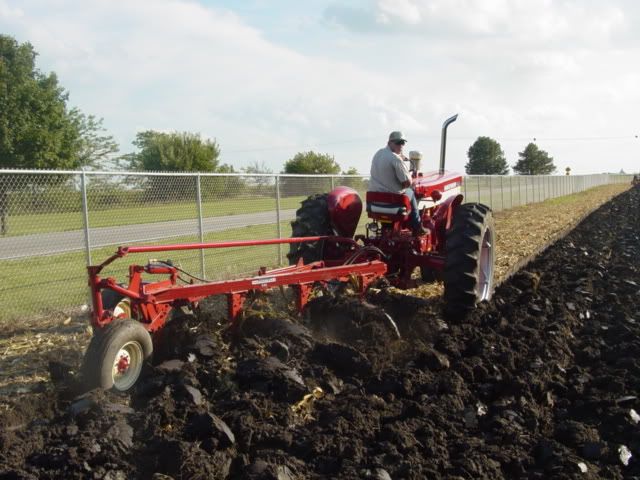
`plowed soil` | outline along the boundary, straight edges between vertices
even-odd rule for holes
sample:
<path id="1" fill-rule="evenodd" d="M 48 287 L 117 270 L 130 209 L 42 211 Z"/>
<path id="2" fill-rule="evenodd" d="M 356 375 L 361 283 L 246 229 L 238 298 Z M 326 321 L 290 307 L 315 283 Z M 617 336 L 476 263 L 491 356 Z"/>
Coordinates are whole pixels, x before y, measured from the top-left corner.
<path id="1" fill-rule="evenodd" d="M 57 388 L 49 394 L 17 402 L 0 419 L 0 479 L 39 478 L 177 478 L 297 479 L 302 478 L 487 478 L 640 478 L 640 359 L 640 189 L 635 187 L 602 206 L 498 288 L 492 302 L 483 305 L 466 320 L 444 322 L 439 298 L 412 298 L 381 286 L 371 290 L 364 304 L 344 292 L 326 291 L 312 302 L 306 319 L 291 318 L 258 300 L 237 332 L 224 331 L 213 314 L 174 323 L 167 331 L 171 343 L 158 350 L 160 365 L 151 366 L 130 396 L 93 391 L 78 397 L 80 388 L 63 364 L 51 364 Z"/>

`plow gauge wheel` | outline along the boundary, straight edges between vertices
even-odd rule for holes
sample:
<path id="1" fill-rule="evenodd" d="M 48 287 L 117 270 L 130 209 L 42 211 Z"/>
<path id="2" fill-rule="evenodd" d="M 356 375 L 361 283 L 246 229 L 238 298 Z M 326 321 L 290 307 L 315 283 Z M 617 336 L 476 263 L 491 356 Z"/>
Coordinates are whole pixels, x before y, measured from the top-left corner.
<path id="1" fill-rule="evenodd" d="M 129 390 L 137 381 L 141 373 L 144 362 L 150 358 L 153 351 L 153 344 L 149 333 L 140 323 L 134 320 L 127 319 L 113 321 L 102 330 L 95 333 L 86 352 L 83 365 L 83 377 L 88 386 L 92 388 L 98 387 L 123 392 Z"/>

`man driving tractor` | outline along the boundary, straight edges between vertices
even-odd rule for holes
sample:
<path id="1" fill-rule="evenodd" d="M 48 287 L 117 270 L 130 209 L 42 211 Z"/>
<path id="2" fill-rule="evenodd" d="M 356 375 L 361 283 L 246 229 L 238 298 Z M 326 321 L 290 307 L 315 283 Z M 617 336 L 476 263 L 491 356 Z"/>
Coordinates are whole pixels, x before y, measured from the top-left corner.
<path id="1" fill-rule="evenodd" d="M 410 220 L 412 229 L 415 235 L 422 235 L 428 231 L 421 224 L 417 202 L 414 191 L 411 187 L 412 177 L 402 151 L 407 141 L 401 131 L 392 131 L 389 136 L 387 146 L 382 148 L 373 156 L 370 174 L 370 181 L 369 190 L 375 192 L 386 192 L 406 195 L 409 199 L 411 204 Z"/>

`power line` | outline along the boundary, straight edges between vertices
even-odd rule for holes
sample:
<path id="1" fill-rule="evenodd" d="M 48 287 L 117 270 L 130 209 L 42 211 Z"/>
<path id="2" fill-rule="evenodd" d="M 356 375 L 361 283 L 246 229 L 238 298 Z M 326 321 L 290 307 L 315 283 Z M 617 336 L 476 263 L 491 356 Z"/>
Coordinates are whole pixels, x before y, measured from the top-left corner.
<path id="1" fill-rule="evenodd" d="M 222 153 L 243 153 L 284 150 L 292 149 L 301 150 L 309 149 L 315 147 L 320 147 L 362 142 L 380 141 L 380 137 L 359 137 L 355 138 L 308 144 L 294 144 L 275 146 L 269 146 L 245 149 L 222 149 Z M 584 141 L 600 141 L 621 140 L 638 139 L 638 135 L 628 135 L 626 136 L 600 136 L 578 137 L 540 137 L 536 136 L 520 137 L 496 137 L 500 141 Z M 465 136 L 448 136 L 448 141 L 474 141 L 479 137 Z M 419 140 L 426 139 L 437 140 L 441 137 L 438 135 L 417 135 L 413 137 Z"/>

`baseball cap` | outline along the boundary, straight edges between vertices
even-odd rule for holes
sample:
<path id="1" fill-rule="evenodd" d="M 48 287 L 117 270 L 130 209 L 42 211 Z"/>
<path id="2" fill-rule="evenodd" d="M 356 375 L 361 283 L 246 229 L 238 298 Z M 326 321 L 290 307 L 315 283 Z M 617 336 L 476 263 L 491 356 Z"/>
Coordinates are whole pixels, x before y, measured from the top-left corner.
<path id="1" fill-rule="evenodd" d="M 389 141 L 404 141 L 406 142 L 407 140 L 404 135 L 401 131 L 394 131 L 390 133 L 389 137 Z"/>

